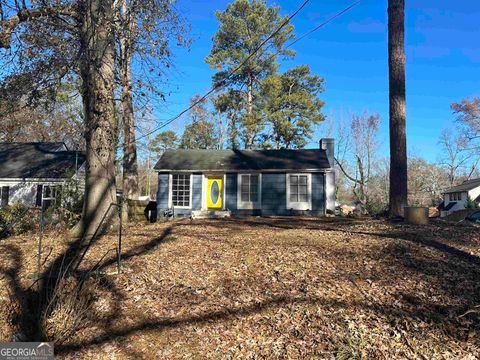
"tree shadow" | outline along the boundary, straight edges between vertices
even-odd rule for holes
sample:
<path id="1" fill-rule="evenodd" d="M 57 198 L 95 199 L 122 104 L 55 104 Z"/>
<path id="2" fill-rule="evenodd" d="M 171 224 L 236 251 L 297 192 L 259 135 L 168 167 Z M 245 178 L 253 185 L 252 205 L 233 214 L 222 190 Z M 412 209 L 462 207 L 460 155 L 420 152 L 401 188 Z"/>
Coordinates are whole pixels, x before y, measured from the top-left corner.
<path id="1" fill-rule="evenodd" d="M 234 305 L 221 309 L 210 309 L 198 314 L 168 317 L 136 322 L 132 325 L 119 326 L 122 315 L 122 304 L 127 296 L 109 277 L 101 277 L 99 282 L 101 289 L 113 299 L 113 305 L 109 312 L 99 317 L 93 314 L 92 322 L 102 330 L 102 334 L 94 339 L 63 344 L 56 347 L 57 354 L 64 355 L 90 347 L 99 345 L 143 331 L 173 328 L 191 324 L 200 324 L 246 316 L 272 308 L 283 307 L 292 304 L 310 304 L 337 309 L 364 309 L 397 320 L 421 319 L 434 323 L 439 327 L 446 323 L 451 325 L 450 336 L 463 339 L 463 333 L 456 334 L 454 330 L 466 325 L 455 319 L 478 302 L 480 298 L 480 288 L 472 284 L 480 284 L 479 258 L 465 251 L 423 235 L 412 229 L 407 230 L 393 226 L 387 231 L 367 231 L 355 228 L 355 224 L 362 224 L 357 220 L 346 220 L 338 222 L 313 219 L 234 219 L 219 221 L 203 221 L 202 224 L 219 228 L 226 233 L 233 231 L 254 231 L 260 227 L 283 230 L 301 229 L 316 230 L 361 235 L 392 242 L 370 255 L 372 259 L 381 260 L 387 265 L 386 269 L 408 269 L 431 280 L 442 290 L 446 298 L 444 305 L 434 304 L 412 295 L 399 292 L 397 296 L 410 305 L 401 308 L 365 297 L 361 300 L 344 301 L 305 294 L 305 296 L 293 296 L 287 292 L 261 300 L 239 305 Z M 20 283 L 19 274 L 21 267 L 21 253 L 17 246 L 8 244 L 1 246 L 11 259 L 11 266 L 0 268 L 0 272 L 4 274 L 15 297 L 21 303 L 21 311 L 14 320 L 21 325 L 21 330 L 29 340 L 46 340 L 40 317 L 30 314 L 41 314 L 35 308 L 45 309 L 45 303 L 52 297 L 56 283 L 49 280 L 55 272 L 78 255 L 82 244 L 74 240 L 65 252 L 56 258 L 43 274 L 44 279 L 39 290 L 25 289 Z M 162 229 L 160 235 L 128 250 L 121 256 L 124 261 L 152 252 L 161 245 L 175 238 L 178 229 L 195 226 L 195 222 L 174 222 Z M 414 244 L 424 249 L 430 249 L 445 257 L 429 258 L 420 253 L 413 253 L 410 248 Z M 116 256 L 108 257 L 98 268 L 103 270 L 116 262 Z M 382 275 L 387 282 L 401 281 L 393 271 Z M 85 277 L 89 270 L 80 269 L 72 275 L 80 279 Z M 128 356 L 141 357 L 132 350 L 121 348 Z M 471 316 L 470 327 L 480 327 L 478 320 Z M 204 236 L 200 241 L 222 241 Z M 466 295 L 465 287 L 472 291 Z M 233 241 L 229 239 L 224 240 L 234 245 Z M 291 246 L 300 246 L 292 241 Z M 449 303 L 459 304 L 454 306 Z"/>

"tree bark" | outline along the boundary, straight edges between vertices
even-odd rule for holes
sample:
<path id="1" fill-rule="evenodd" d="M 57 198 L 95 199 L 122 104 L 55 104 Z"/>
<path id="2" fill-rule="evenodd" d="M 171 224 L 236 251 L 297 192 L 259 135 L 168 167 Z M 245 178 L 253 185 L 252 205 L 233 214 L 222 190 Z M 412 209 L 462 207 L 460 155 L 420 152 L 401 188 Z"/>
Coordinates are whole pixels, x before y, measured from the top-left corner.
<path id="1" fill-rule="evenodd" d="M 82 93 L 85 118 L 86 160 L 86 173 L 85 194 L 82 218 L 78 226 L 79 235 L 84 238 L 92 235 L 99 225 L 102 231 L 111 225 L 113 219 L 117 219 L 115 208 L 111 208 L 110 204 L 116 202 L 115 168 L 114 164 L 115 156 L 115 140 L 116 128 L 114 114 L 114 100 L 113 96 L 114 84 L 114 57 L 113 16 L 113 0 L 85 0 L 85 7 L 82 12 L 83 16 L 81 31 L 81 46 L 80 71 L 82 82 Z M 101 225 L 101 219 L 108 210 L 106 221 Z"/>
<path id="2" fill-rule="evenodd" d="M 252 130 L 253 124 L 253 81 L 251 77 L 251 75 L 248 80 L 247 89 L 247 117 L 246 130 L 247 134 L 246 141 L 246 149 L 251 149 L 253 146 L 253 128 Z"/>
<path id="3" fill-rule="evenodd" d="M 122 90 L 122 112 L 124 137 L 123 152 L 123 194 L 125 199 L 138 199 L 139 195 L 138 169 L 137 158 L 137 152 L 135 136 L 135 129 L 134 112 L 132 92 L 131 71 L 132 52 L 131 43 L 128 38 L 131 36 L 131 29 L 133 25 L 127 13 L 128 11 L 126 1 L 124 0 L 122 6 L 122 11 L 123 15 L 122 24 L 123 28 L 119 31 L 120 41 L 120 74 Z"/>
<path id="4" fill-rule="evenodd" d="M 388 53 L 389 75 L 389 112 L 390 120 L 389 124 L 390 132 L 390 187 L 389 192 L 390 214 L 391 217 L 403 216 L 404 207 L 407 206 L 407 160 L 406 137 L 406 107 L 405 84 L 405 63 L 404 40 L 404 0 L 388 0 Z"/>

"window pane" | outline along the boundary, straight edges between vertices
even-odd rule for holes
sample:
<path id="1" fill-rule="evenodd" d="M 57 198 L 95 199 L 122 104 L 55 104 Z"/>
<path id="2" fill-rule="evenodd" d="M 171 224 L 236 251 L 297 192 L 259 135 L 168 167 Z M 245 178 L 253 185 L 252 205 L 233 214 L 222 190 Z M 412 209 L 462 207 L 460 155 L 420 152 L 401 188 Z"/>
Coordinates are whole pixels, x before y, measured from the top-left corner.
<path id="1" fill-rule="evenodd" d="M 290 175 L 290 184 L 293 185 L 297 185 L 298 183 L 298 176 L 294 175 Z"/>
<path id="2" fill-rule="evenodd" d="M 249 200 L 249 193 L 247 192 L 243 192 L 242 190 L 241 195 L 241 201 L 244 202 L 248 202 Z"/>
<path id="3" fill-rule="evenodd" d="M 253 202 L 257 202 L 258 200 L 258 192 L 254 192 L 252 188 L 252 192 L 250 194 L 250 201 Z"/>
<path id="4" fill-rule="evenodd" d="M 189 206 L 190 196 L 190 175 L 180 174 L 173 174 L 172 177 L 172 204 L 175 206 Z"/>
<path id="5" fill-rule="evenodd" d="M 308 200 L 307 194 L 300 194 L 299 197 L 299 202 L 307 202 Z"/>
<path id="6" fill-rule="evenodd" d="M 297 202 L 298 200 L 298 195 L 293 193 L 290 193 L 290 200 L 288 201 L 293 202 Z"/>
<path id="7" fill-rule="evenodd" d="M 299 177 L 299 181 L 300 179 L 299 183 L 302 185 L 306 185 L 307 183 L 307 176 L 305 175 L 303 175 Z"/>
<path id="8" fill-rule="evenodd" d="M 299 194 L 307 194 L 307 185 L 299 185 Z"/>

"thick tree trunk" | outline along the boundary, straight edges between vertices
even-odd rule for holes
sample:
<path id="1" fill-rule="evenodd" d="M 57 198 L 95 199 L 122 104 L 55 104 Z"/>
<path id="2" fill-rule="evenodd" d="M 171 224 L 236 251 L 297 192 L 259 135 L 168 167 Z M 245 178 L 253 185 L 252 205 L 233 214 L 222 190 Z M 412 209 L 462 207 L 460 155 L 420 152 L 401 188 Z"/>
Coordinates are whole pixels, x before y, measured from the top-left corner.
<path id="1" fill-rule="evenodd" d="M 130 58 L 127 58 L 122 66 L 121 71 L 122 95 L 123 131 L 124 129 L 123 162 L 123 190 L 124 198 L 129 199 L 138 199 L 139 195 L 138 170 L 137 159 L 137 152 L 135 136 L 135 129 L 133 103 L 131 88 L 132 89 L 131 79 Z"/>
<path id="2" fill-rule="evenodd" d="M 111 224 L 111 220 L 117 218 L 115 208 L 110 208 L 110 204 L 116 202 L 115 165 L 115 139 L 116 129 L 114 117 L 114 101 L 113 97 L 114 81 L 114 58 L 113 17 L 112 0 L 86 0 L 85 5 L 83 22 L 81 32 L 81 69 L 83 101 L 85 117 L 86 160 L 86 172 L 85 195 L 82 218 L 78 228 L 80 237 L 91 236 L 99 225 L 104 214 L 110 210 L 102 227 L 104 229 Z"/>
<path id="3" fill-rule="evenodd" d="M 407 203 L 407 160 L 406 137 L 406 108 L 405 85 L 405 63 L 404 40 L 404 0 L 388 0 L 388 47 L 389 81 L 390 149 L 390 188 L 389 192 L 390 216 L 394 217 L 399 216 L 403 216 L 403 210 Z"/>
<path id="4" fill-rule="evenodd" d="M 122 14 L 123 18 L 122 24 L 123 28 L 120 32 L 120 74 L 122 90 L 122 111 L 124 139 L 123 152 L 123 194 L 125 199 L 138 199 L 139 195 L 138 169 L 137 158 L 137 152 L 135 136 L 134 110 L 132 92 L 131 72 L 132 50 L 130 40 L 133 23 L 128 14 L 127 3 L 123 0 L 122 7 Z"/>
<path id="5" fill-rule="evenodd" d="M 250 77 L 248 81 L 247 88 L 247 116 L 246 133 L 247 131 L 246 138 L 246 143 L 245 145 L 246 149 L 251 149 L 253 146 L 253 81 L 251 77 Z"/>

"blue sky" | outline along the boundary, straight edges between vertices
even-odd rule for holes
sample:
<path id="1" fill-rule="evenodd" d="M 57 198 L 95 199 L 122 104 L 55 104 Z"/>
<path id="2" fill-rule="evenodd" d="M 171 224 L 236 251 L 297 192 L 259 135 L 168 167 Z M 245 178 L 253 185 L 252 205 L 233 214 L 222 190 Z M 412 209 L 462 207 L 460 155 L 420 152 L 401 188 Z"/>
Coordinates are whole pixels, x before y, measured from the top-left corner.
<path id="1" fill-rule="evenodd" d="M 437 143 L 439 134 L 443 128 L 452 126 L 452 114 L 449 106 L 451 102 L 480 94 L 480 50 L 478 40 L 480 36 L 480 0 L 406 0 L 407 109 L 407 137 L 409 151 L 433 161 L 438 157 Z M 359 113 L 363 111 L 378 112 L 382 119 L 381 133 L 382 149 L 388 154 L 388 77 L 387 54 L 387 0 L 364 0 L 353 9 L 325 27 L 307 37 L 294 46 L 297 54 L 294 59 L 282 63 L 283 69 L 302 64 L 310 65 L 312 72 L 326 78 L 326 90 L 321 97 L 325 102 L 324 114 L 336 116 L 342 111 Z M 211 48 L 211 40 L 219 25 L 213 11 L 225 9 L 229 1 L 179 0 L 178 7 L 192 26 L 193 43 L 190 50 L 174 49 L 176 68 L 170 72 L 170 94 L 165 105 L 156 108 L 155 117 L 160 121 L 170 118 L 187 106 L 191 96 L 198 93 L 205 93 L 211 87 L 211 77 L 214 73 L 204 61 Z M 313 0 L 292 20 L 298 37 L 353 2 L 341 0 Z M 267 4 L 276 4 L 282 7 L 282 14 L 292 13 L 303 1 L 282 0 L 272 1 L 267 0 Z M 181 131 L 187 119 L 180 119 L 169 127 L 174 130 Z M 318 139 L 323 135 L 318 130 L 313 138 Z M 316 147 L 313 141 L 309 147 Z"/>

